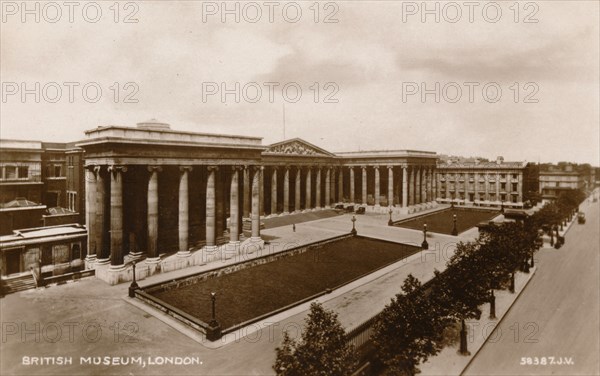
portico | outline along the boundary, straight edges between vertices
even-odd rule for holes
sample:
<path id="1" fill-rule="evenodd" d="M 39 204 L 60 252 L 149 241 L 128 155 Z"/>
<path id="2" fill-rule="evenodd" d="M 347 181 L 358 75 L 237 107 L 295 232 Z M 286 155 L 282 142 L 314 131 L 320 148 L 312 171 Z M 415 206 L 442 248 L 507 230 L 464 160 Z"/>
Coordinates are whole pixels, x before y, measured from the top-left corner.
<path id="1" fill-rule="evenodd" d="M 128 279 L 125 268 L 129 261 L 145 258 L 149 270 L 156 271 L 196 265 L 221 256 L 224 249 L 238 251 L 249 245 L 261 248 L 263 243 L 260 237 L 259 204 L 259 182 L 261 175 L 261 153 L 264 149 L 260 138 L 239 136 L 206 134 L 174 131 L 166 124 L 155 122 L 139 123 L 136 128 L 124 127 L 100 127 L 86 132 L 87 139 L 80 143 L 86 154 L 86 187 L 89 207 L 93 208 L 87 218 L 88 240 L 88 266 L 97 268 L 107 263 L 110 267 L 97 270 L 97 275 L 111 283 L 117 283 Z M 243 214 L 250 215 L 250 238 L 243 238 L 242 219 Z"/>

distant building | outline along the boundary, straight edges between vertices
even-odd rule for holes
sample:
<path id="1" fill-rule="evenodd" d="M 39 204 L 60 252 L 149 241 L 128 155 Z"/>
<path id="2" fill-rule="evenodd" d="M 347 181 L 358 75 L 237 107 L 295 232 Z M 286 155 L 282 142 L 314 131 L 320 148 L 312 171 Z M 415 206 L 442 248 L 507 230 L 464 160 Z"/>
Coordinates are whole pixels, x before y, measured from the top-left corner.
<path id="1" fill-rule="evenodd" d="M 540 193 L 544 199 L 555 199 L 562 191 L 569 190 L 581 190 L 587 193 L 592 190 L 595 185 L 595 170 L 588 164 L 574 164 L 566 162 L 560 162 L 557 164 L 544 164 L 540 165 L 540 186 L 539 184 Z"/>
<path id="2" fill-rule="evenodd" d="M 0 235 L 10 234 L 15 229 L 29 228 L 68 223 L 84 223 L 84 194 L 83 167 L 82 150 L 72 144 L 58 143 L 46 143 L 38 141 L 24 140 L 8 140 L 2 139 L 0 145 Z"/>
<path id="3" fill-rule="evenodd" d="M 493 161 L 482 160 L 478 158 L 462 158 L 452 157 L 445 160 L 441 160 L 436 169 L 437 200 L 441 203 L 448 203 L 453 202 L 459 205 L 466 205 L 492 207 L 499 207 L 503 205 L 509 207 L 522 207 L 528 198 L 528 193 L 533 189 L 537 190 L 537 169 L 535 165 L 524 162 L 506 162 L 502 156 Z"/>

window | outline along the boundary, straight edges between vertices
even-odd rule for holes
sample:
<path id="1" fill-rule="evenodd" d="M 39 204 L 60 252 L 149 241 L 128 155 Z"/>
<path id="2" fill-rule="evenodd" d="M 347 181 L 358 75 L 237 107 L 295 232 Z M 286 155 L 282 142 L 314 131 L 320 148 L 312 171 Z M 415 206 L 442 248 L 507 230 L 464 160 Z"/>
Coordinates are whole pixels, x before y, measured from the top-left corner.
<path id="1" fill-rule="evenodd" d="M 516 183 L 512 183 L 512 191 L 514 192 L 518 190 L 518 184 Z"/>
<path id="2" fill-rule="evenodd" d="M 28 166 L 20 166 L 18 170 L 18 177 L 21 178 L 28 178 Z"/>
<path id="3" fill-rule="evenodd" d="M 16 167 L 14 166 L 5 166 L 5 179 L 15 179 L 16 177 Z"/>
<path id="4" fill-rule="evenodd" d="M 505 190 L 506 188 L 506 183 L 501 183 L 501 190 Z"/>
<path id="5" fill-rule="evenodd" d="M 506 201 L 506 195 L 505 194 L 501 194 L 501 199 L 502 201 Z"/>
<path id="6" fill-rule="evenodd" d="M 54 177 L 60 177 L 62 176 L 61 165 L 54 165 Z"/>
<path id="7" fill-rule="evenodd" d="M 77 210 L 77 192 L 72 191 L 68 191 L 70 192 L 67 192 L 68 200 L 68 209 L 71 211 L 76 212 Z"/>
<path id="8" fill-rule="evenodd" d="M 512 174 L 512 179 L 518 179 L 518 174 Z"/>
<path id="9" fill-rule="evenodd" d="M 506 178 L 506 174 L 501 174 L 500 177 L 501 179 L 505 179 Z"/>
<path id="10" fill-rule="evenodd" d="M 78 243 L 74 243 L 76 244 L 73 244 L 71 249 L 72 251 L 72 260 L 82 259 L 81 258 L 81 248 L 79 244 Z"/>

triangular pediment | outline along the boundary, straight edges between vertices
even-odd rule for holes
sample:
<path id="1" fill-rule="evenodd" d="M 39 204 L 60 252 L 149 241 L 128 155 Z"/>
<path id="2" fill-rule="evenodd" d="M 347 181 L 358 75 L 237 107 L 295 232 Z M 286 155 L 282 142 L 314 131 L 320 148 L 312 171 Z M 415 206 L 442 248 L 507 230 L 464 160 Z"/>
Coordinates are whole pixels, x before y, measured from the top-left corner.
<path id="1" fill-rule="evenodd" d="M 306 141 L 299 138 L 292 139 L 272 144 L 269 147 L 264 153 L 269 154 L 287 155 L 304 156 L 327 157 L 333 157 L 333 154 Z"/>

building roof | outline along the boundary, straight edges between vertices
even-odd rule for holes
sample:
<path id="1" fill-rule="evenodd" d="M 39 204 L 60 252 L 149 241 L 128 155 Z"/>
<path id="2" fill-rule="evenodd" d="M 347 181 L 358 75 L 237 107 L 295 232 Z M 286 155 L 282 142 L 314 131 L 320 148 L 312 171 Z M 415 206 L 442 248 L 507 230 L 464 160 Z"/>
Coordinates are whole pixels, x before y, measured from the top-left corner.
<path id="1" fill-rule="evenodd" d="M 488 162 L 466 161 L 462 162 L 452 162 L 450 163 L 446 162 L 438 164 L 437 168 L 446 169 L 510 169 L 518 169 L 526 167 L 527 162 L 505 162 L 503 161 L 499 163 L 496 161 Z"/>
<path id="2" fill-rule="evenodd" d="M 0 247 L 10 247 L 21 246 L 26 244 L 60 240 L 62 238 L 66 238 L 76 236 L 85 236 L 87 233 L 85 226 L 77 224 L 68 224 L 64 225 L 52 226 L 15 230 L 10 235 L 0 236 Z"/>
<path id="3" fill-rule="evenodd" d="M 7 208 L 18 208 L 35 207 L 42 206 L 41 204 L 28 200 L 27 199 L 22 197 L 19 197 L 9 202 L 2 204 L 0 204 L 0 208 L 6 209 Z"/>
<path id="4" fill-rule="evenodd" d="M 49 215 L 55 215 L 67 214 L 71 214 L 76 213 L 66 208 L 60 207 L 51 207 L 53 208 L 49 208 L 48 211 Z"/>

